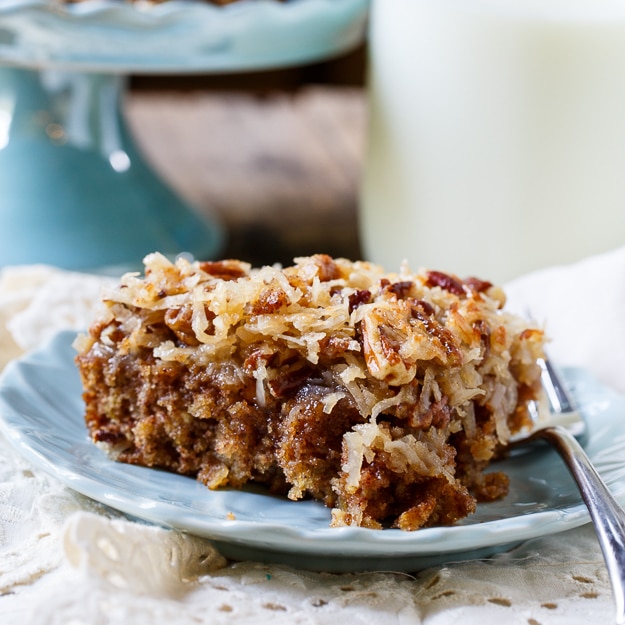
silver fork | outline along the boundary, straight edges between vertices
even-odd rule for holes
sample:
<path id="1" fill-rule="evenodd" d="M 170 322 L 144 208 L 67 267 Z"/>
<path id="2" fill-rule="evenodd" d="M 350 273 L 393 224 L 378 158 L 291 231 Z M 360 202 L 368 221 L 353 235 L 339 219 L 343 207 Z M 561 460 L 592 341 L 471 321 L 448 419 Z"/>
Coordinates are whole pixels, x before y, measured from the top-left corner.
<path id="1" fill-rule="evenodd" d="M 616 625 L 625 625 L 625 513 L 613 496 L 592 464 L 577 438 L 583 438 L 586 431 L 586 425 L 567 388 L 554 366 L 546 358 L 538 362 L 542 369 L 542 381 L 550 408 L 550 415 L 548 419 L 542 419 L 535 404 L 530 412 L 535 425 L 530 432 L 516 436 L 513 440 L 514 445 L 541 439 L 551 444 L 563 459 L 579 488 L 583 500 L 586 505 L 595 528 L 611 582 L 616 606 Z"/>

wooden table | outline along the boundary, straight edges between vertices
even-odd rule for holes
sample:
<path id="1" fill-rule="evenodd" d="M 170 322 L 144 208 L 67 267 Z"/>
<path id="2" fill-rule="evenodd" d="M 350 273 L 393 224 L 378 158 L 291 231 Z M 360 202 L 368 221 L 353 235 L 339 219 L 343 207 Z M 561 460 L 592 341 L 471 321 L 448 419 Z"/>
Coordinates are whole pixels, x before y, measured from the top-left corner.
<path id="1" fill-rule="evenodd" d="M 219 216 L 229 235 L 221 257 L 237 257 L 257 265 L 276 262 L 290 263 L 294 257 L 319 252 L 356 259 L 361 257 L 357 229 L 357 205 L 365 134 L 366 106 L 363 90 L 359 87 L 307 86 L 293 91 L 260 95 L 244 92 L 176 91 L 154 92 L 131 89 L 125 106 L 128 122 L 147 158 L 169 183 L 198 210 Z"/>

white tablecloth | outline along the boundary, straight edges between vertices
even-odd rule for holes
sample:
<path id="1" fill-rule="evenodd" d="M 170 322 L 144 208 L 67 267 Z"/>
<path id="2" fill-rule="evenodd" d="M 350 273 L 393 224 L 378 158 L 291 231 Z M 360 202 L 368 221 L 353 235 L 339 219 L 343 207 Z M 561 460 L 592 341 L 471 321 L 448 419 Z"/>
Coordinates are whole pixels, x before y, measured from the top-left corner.
<path id="1" fill-rule="evenodd" d="M 0 624 L 5 625 L 86 625 L 167 623 L 171 625 L 223 624 L 335 625 L 340 619 L 353 625 L 491 625 L 581 625 L 614 623 L 614 607 L 610 585 L 592 525 L 531 541 L 485 561 L 456 562 L 417 573 L 322 574 L 249 562 L 228 564 L 207 541 L 180 533 L 134 522 L 70 490 L 24 460 L 0 436 Z M 625 248 L 571 266 L 549 269 L 507 285 L 511 305 L 543 322 L 552 340 L 549 353 L 562 365 L 582 365 L 619 392 L 625 392 Z M 30 266 L 4 269 L 0 274 L 0 367 L 61 328 L 83 328 L 92 315 L 103 278 L 66 272 L 47 267 Z"/>

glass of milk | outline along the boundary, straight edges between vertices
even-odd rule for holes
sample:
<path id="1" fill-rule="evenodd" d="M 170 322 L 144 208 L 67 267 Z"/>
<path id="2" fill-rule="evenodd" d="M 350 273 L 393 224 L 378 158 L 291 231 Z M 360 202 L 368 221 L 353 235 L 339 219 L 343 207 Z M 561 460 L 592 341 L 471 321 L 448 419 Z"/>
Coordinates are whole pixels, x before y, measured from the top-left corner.
<path id="1" fill-rule="evenodd" d="M 365 257 L 394 271 L 405 258 L 413 269 L 425 267 L 502 282 L 546 265 L 566 263 L 625 244 L 625 2 L 621 0 L 373 0 L 370 31 L 369 99 L 370 113 L 368 144 L 361 201 L 360 228 Z"/>

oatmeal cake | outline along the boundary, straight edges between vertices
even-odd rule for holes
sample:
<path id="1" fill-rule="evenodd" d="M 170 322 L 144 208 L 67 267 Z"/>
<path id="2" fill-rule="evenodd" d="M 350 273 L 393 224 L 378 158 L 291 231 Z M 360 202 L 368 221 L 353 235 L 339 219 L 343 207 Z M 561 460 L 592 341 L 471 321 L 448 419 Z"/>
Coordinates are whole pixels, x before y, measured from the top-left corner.
<path id="1" fill-rule="evenodd" d="M 145 274 L 125 274 L 118 287 L 105 294 L 106 311 L 76 343 L 77 362 L 84 388 L 85 420 L 92 439 L 118 461 L 160 468 L 197 478 L 209 488 L 239 488 L 253 481 L 295 500 L 311 496 L 332 509 L 332 524 L 413 530 L 430 525 L 451 524 L 475 511 L 476 502 L 505 496 L 509 481 L 501 472 L 484 472 L 515 430 L 528 421 L 527 405 L 540 394 L 538 357 L 542 355 L 543 332 L 503 310 L 504 293 L 488 282 L 431 271 L 412 272 L 407 266 L 390 275 L 376 265 L 319 255 L 296 259 L 293 266 L 252 268 L 242 261 L 190 262 L 182 258 L 172 262 L 156 252 L 145 258 Z"/>

